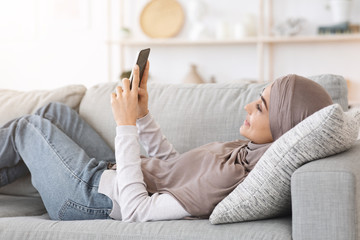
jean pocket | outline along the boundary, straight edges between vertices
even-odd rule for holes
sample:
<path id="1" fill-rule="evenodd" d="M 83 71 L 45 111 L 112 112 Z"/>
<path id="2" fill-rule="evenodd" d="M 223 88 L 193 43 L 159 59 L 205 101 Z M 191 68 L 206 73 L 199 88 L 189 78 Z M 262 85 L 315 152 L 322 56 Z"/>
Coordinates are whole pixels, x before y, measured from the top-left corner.
<path id="1" fill-rule="evenodd" d="M 111 209 L 105 208 L 94 208 L 85 206 L 81 204 L 75 202 L 71 200 L 67 200 L 63 205 L 59 212 L 59 219 L 62 220 L 78 220 L 99 219 L 108 219 Z"/>

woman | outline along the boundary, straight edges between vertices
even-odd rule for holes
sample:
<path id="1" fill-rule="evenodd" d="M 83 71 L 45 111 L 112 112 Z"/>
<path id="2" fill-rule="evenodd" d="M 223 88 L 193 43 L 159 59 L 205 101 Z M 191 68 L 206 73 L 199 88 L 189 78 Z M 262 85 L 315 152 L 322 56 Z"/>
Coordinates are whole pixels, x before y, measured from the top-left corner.
<path id="1" fill-rule="evenodd" d="M 130 89 L 129 79 L 123 79 L 123 87 L 118 87 L 111 97 L 111 102 L 114 118 L 117 123 L 115 145 L 115 155 L 97 134 L 73 111 L 63 105 L 53 104 L 41 109 L 34 115 L 27 116 L 14 120 L 3 127 L 0 132 L 0 140 L 6 143 L 0 150 L 0 169 L 7 167 L 8 171 L 16 174 L 1 175 L 1 179 L 9 178 L 14 179 L 24 172 L 16 171 L 17 167 L 23 169 L 22 159 L 31 172 L 33 184 L 40 194 L 51 219 L 59 219 L 63 220 L 111 218 L 126 221 L 150 221 L 194 217 L 205 218 L 209 216 L 216 204 L 229 194 L 249 173 L 272 142 L 312 113 L 332 103 L 331 99 L 324 89 L 310 80 L 294 75 L 289 75 L 279 79 L 265 88 L 257 100 L 244 106 L 248 114 L 239 132 L 251 141 L 216 142 L 208 144 L 182 154 L 178 153 L 162 134 L 148 110 L 147 80 L 149 68 L 148 63 L 140 87 Z M 148 158 L 140 156 L 139 139 L 149 154 Z M 138 66 L 134 70 L 134 85 L 139 85 Z M 1 180 L 1 184 L 8 183 Z"/>

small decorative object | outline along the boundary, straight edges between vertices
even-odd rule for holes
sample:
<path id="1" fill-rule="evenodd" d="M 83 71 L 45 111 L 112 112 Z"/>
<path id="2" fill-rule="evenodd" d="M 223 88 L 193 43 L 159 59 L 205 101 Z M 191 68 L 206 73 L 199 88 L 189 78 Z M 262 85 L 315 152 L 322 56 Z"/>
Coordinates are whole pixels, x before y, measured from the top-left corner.
<path id="1" fill-rule="evenodd" d="M 204 81 L 197 71 L 197 66 L 194 64 L 193 63 L 190 67 L 190 70 L 184 79 L 183 82 L 186 83 L 200 84 L 205 83 Z"/>
<path id="2" fill-rule="evenodd" d="M 349 24 L 349 27 L 350 33 L 360 33 L 360 25 L 358 24 Z"/>
<path id="3" fill-rule="evenodd" d="M 151 0 L 144 8 L 141 13 L 140 18 L 140 24 L 141 28 L 146 35 L 152 38 L 168 38 L 176 36 L 182 28 L 184 23 L 184 13 L 182 8 L 180 4 L 175 0 Z"/>
<path id="4" fill-rule="evenodd" d="M 247 37 L 247 32 L 243 24 L 239 22 L 240 23 L 235 23 L 233 27 L 233 37 L 236 39 L 240 39 L 245 37 L 246 35 Z"/>
<path id="5" fill-rule="evenodd" d="M 257 17 L 253 14 L 249 13 L 242 15 L 242 23 L 244 30 L 246 36 L 256 36 L 257 34 Z"/>
<path id="6" fill-rule="evenodd" d="M 131 75 L 131 70 L 126 70 L 121 73 L 119 79 L 120 77 L 120 81 L 121 80 L 125 78 L 128 78 L 129 79 Z M 149 82 L 151 78 L 150 73 L 148 76 L 148 81 L 146 82 Z"/>
<path id="7" fill-rule="evenodd" d="M 120 78 L 121 80 L 125 78 L 130 78 L 131 72 L 131 70 L 125 70 L 127 71 L 123 71 L 120 75 Z"/>
<path id="8" fill-rule="evenodd" d="M 122 27 L 121 29 L 120 27 L 120 32 L 119 32 L 121 40 L 122 39 L 129 38 L 131 35 L 131 31 L 130 29 L 126 27 Z"/>
<path id="9" fill-rule="evenodd" d="M 252 37 L 257 35 L 257 20 L 255 15 L 254 14 L 246 13 L 241 16 L 239 22 L 233 22 L 235 23 L 227 24 L 225 27 L 225 34 L 227 38 L 241 39 L 245 37 Z"/>
<path id="10" fill-rule="evenodd" d="M 332 14 L 333 22 L 336 23 L 348 22 L 350 19 L 350 14 L 352 2 L 352 0 L 330 0 L 328 7 L 331 10 Z"/>
<path id="11" fill-rule="evenodd" d="M 217 21 L 215 32 L 216 30 L 215 34 L 217 39 L 221 39 L 220 40 L 229 38 L 230 33 L 229 28 L 229 24 L 225 21 L 219 21 L 218 23 Z"/>
<path id="12" fill-rule="evenodd" d="M 285 21 L 275 25 L 273 31 L 276 35 L 287 36 L 293 36 L 299 34 L 301 31 L 305 22 L 305 19 L 299 18 L 290 18 Z"/>
<path id="13" fill-rule="evenodd" d="M 189 20 L 191 23 L 191 28 L 189 32 L 189 38 L 193 40 L 201 39 L 206 38 L 209 36 L 208 31 L 205 26 L 203 20 L 205 16 L 207 11 L 207 7 L 202 0 L 188 0 L 187 3 L 187 13 Z"/>

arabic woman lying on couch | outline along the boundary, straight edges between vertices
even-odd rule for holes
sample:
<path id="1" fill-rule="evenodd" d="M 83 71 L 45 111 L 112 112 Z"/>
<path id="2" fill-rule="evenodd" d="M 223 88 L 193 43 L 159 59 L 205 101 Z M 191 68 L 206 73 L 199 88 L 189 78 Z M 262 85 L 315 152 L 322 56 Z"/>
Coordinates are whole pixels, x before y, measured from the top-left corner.
<path id="1" fill-rule="evenodd" d="M 149 69 L 149 62 L 139 88 L 133 87 L 130 91 L 130 81 L 124 78 L 122 85 L 111 96 L 111 105 L 116 125 L 115 154 L 104 141 L 75 111 L 64 105 L 57 103 L 51 103 L 39 109 L 35 114 L 22 117 L 9 122 L 0 129 L 0 186 L 5 185 L 30 172 L 34 187 L 38 190 L 51 219 L 57 220 L 100 219 L 110 218 L 125 221 L 151 221 L 190 218 L 208 218 L 216 205 L 244 180 L 270 145 L 285 133 L 308 116 L 333 103 L 328 94 L 319 84 L 300 76 L 290 75 L 279 78 L 267 86 L 256 100 L 244 106 L 247 116 L 240 128 L 240 134 L 248 139 L 228 142 L 213 142 L 180 154 L 164 136 L 148 109 L 147 81 Z M 139 69 L 135 66 L 134 86 L 139 86 Z M 144 146 L 149 156 L 140 156 L 140 143 Z M 238 111 L 245 111 L 239 106 Z"/>

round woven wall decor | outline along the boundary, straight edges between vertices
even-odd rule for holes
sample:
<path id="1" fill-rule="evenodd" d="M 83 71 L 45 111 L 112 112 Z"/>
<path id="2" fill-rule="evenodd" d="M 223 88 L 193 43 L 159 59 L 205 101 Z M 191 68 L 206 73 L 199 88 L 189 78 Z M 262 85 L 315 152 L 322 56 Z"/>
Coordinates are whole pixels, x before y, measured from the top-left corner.
<path id="1" fill-rule="evenodd" d="M 180 4 L 175 0 L 152 0 L 145 6 L 141 13 L 140 18 L 140 25 L 144 33 L 148 36 L 154 38 L 168 38 L 176 36 L 179 32 L 183 26 L 184 22 L 184 13 L 182 8 Z"/>

